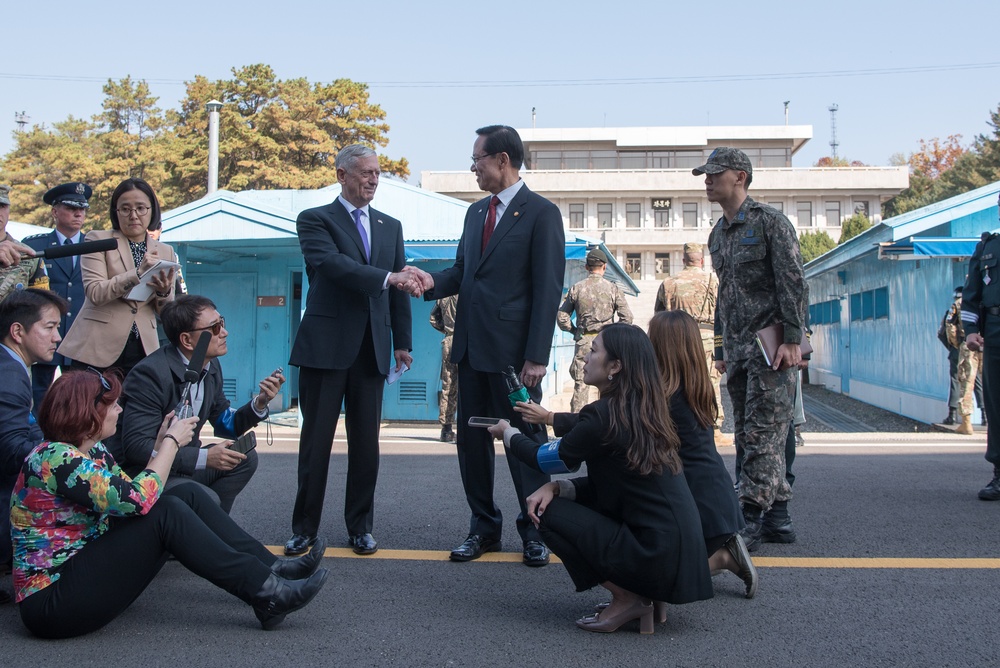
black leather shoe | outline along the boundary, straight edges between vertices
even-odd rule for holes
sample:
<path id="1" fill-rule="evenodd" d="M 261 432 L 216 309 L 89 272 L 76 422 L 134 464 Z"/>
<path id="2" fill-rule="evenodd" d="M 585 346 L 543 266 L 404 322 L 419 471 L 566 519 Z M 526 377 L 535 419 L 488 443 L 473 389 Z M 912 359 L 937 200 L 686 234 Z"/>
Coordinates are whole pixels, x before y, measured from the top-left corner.
<path id="1" fill-rule="evenodd" d="M 947 417 L 943 420 L 942 420 L 941 424 L 948 425 L 954 425 L 958 423 L 957 409 L 949 409 L 949 413 Z"/>
<path id="2" fill-rule="evenodd" d="M 751 552 L 756 550 L 762 541 L 762 529 L 763 525 L 762 512 L 760 508 L 752 504 L 744 504 L 742 511 L 746 527 L 740 532 L 745 542 L 747 550 Z"/>
<path id="3" fill-rule="evenodd" d="M 348 542 L 355 553 L 361 555 L 368 555 L 377 552 L 377 542 L 370 533 L 351 535 Z"/>
<path id="4" fill-rule="evenodd" d="M 732 536 L 724 545 L 737 564 L 739 571 L 737 575 L 744 581 L 746 589 L 746 598 L 750 599 L 754 597 L 757 589 L 757 572 L 751 558 L 743 537 L 737 533 Z"/>
<path id="5" fill-rule="evenodd" d="M 994 478 L 982 489 L 978 492 L 978 498 L 982 500 L 993 501 L 1000 500 L 1000 468 L 994 468 Z"/>
<path id="6" fill-rule="evenodd" d="M 251 604 L 263 630 L 271 630 L 281 623 L 289 613 L 296 611 L 306 606 L 322 588 L 329 574 L 328 569 L 319 569 L 307 579 L 299 580 L 286 580 L 274 574 L 269 576 L 258 593 L 253 598 Z"/>
<path id="7" fill-rule="evenodd" d="M 309 536 L 298 534 L 294 534 L 286 543 L 284 547 L 284 553 L 288 556 L 298 556 L 306 553 L 317 540 L 316 536 Z"/>
<path id="8" fill-rule="evenodd" d="M 501 541 L 493 539 L 488 539 L 476 534 L 470 534 L 464 542 L 450 553 L 450 560 L 454 561 L 463 562 L 474 560 L 482 556 L 484 553 L 497 551 L 501 551 Z"/>
<path id="9" fill-rule="evenodd" d="M 444 442 L 451 443 L 455 442 L 455 435 L 450 424 L 445 424 L 442 428 L 439 441 Z"/>
<path id="10" fill-rule="evenodd" d="M 769 513 L 763 515 L 761 537 L 763 542 L 788 544 L 796 542 L 796 535 L 790 518 L 787 514 L 783 517 L 774 517 Z"/>
<path id="11" fill-rule="evenodd" d="M 548 549 L 542 542 L 536 541 L 527 541 L 524 546 L 523 555 L 523 562 L 526 566 L 533 567 L 539 567 L 548 565 L 550 561 L 550 553 Z"/>
<path id="12" fill-rule="evenodd" d="M 297 580 L 309 577 L 318 569 L 322 562 L 325 550 L 325 541 L 321 539 L 316 539 L 309 553 L 301 557 L 284 559 L 279 558 L 271 567 L 271 572 L 282 578 L 290 580 Z"/>

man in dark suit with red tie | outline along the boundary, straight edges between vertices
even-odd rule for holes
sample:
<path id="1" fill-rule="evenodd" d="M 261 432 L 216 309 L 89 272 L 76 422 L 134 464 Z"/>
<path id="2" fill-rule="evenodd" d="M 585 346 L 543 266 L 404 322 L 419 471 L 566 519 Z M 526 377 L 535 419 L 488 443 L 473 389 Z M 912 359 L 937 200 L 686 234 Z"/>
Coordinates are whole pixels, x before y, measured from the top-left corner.
<path id="1" fill-rule="evenodd" d="M 84 235 L 81 231 L 89 205 L 92 189 L 88 184 L 72 182 L 53 187 L 44 194 L 43 201 L 52 206 L 51 213 L 55 229 L 51 233 L 31 236 L 24 239 L 23 243 L 37 251 L 44 250 L 54 246 L 82 243 Z M 77 313 L 83 307 L 85 296 L 79 256 L 44 260 L 49 280 L 49 289 L 57 293 L 69 303 L 69 308 L 62 318 L 59 329 L 60 336 L 64 337 L 74 321 Z M 57 366 L 68 369 L 73 361 L 56 353 L 51 361 L 35 364 L 32 368 L 32 386 L 34 405 L 39 406 L 54 377 Z"/>
<path id="2" fill-rule="evenodd" d="M 529 190 L 519 176 L 525 150 L 518 134 L 512 127 L 496 125 L 477 129 L 471 168 L 481 189 L 493 195 L 469 206 L 454 266 L 424 278 L 425 298 L 434 299 L 459 294 L 451 358 L 459 367 L 459 407 L 457 444 L 462 480 L 472 514 L 468 538 L 449 557 L 455 561 L 469 561 L 501 548 L 502 515 L 493 498 L 495 457 L 493 440 L 486 429 L 467 426 L 469 416 L 503 417 L 543 443 L 547 438 L 544 429 L 533 434 L 510 405 L 502 372 L 510 365 L 517 371 L 533 402 L 541 399 L 540 383 L 546 372 L 564 279 L 565 241 L 561 214 L 554 204 Z M 528 519 L 525 498 L 550 479 L 511 457 L 506 457 L 521 509 L 516 523 L 523 545 L 523 562 L 529 566 L 545 566 L 550 556 L 536 529 Z"/>
<path id="3" fill-rule="evenodd" d="M 332 204 L 303 211 L 297 218 L 297 230 L 305 261 L 309 285 L 305 311 L 291 353 L 290 364 L 299 367 L 299 406 L 303 416 L 298 463 L 298 485 L 292 520 L 293 534 L 283 549 L 287 555 L 305 554 L 316 539 L 323 508 L 331 448 L 343 403 L 348 436 L 348 465 L 344 515 L 351 547 L 357 554 L 372 554 L 378 549 L 372 531 L 379 456 L 378 441 L 385 379 L 393 359 L 396 368 L 412 365 L 410 297 L 401 290 L 413 281 L 404 271 L 405 259 L 401 222 L 370 207 L 381 174 L 377 154 L 370 148 L 357 144 L 342 148 L 336 159 L 337 176 L 343 192 Z"/>

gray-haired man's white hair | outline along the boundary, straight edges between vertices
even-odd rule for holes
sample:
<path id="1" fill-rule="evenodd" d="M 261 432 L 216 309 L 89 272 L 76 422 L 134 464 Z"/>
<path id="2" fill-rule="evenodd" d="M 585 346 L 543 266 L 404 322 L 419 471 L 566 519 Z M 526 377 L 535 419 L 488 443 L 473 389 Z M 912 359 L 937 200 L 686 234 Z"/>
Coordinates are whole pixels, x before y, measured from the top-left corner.
<path id="1" fill-rule="evenodd" d="M 338 153 L 335 162 L 335 167 L 338 169 L 350 170 L 358 159 L 372 157 L 377 157 L 377 153 L 370 147 L 360 144 L 352 144 L 342 148 Z"/>

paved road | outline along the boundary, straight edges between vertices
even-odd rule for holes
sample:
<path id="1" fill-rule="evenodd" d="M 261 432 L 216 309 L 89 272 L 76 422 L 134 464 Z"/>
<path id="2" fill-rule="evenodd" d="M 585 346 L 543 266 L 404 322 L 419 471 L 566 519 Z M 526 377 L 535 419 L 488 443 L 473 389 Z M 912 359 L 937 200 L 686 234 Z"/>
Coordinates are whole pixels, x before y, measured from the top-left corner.
<path id="1" fill-rule="evenodd" d="M 146 666 L 589 666 L 968 666 L 989 665 L 996 661 L 996 605 L 1000 564 L 1000 503 L 979 502 L 974 495 L 989 476 L 982 436 L 810 434 L 797 459 L 796 497 L 791 506 L 800 541 L 790 546 L 765 545 L 757 554 L 762 584 L 755 600 L 744 600 L 740 581 L 728 574 L 716 578 L 714 600 L 669 609 L 669 621 L 652 636 L 640 636 L 633 627 L 608 636 L 578 631 L 572 621 L 605 597 L 600 589 L 576 594 L 561 564 L 532 570 L 517 563 L 518 542 L 512 520 L 504 531 L 505 552 L 489 560 L 457 565 L 446 561 L 446 552 L 465 537 L 467 514 L 452 447 L 434 442 L 435 429 L 397 427 L 385 429 L 376 523 L 381 558 L 357 558 L 346 551 L 341 518 L 345 460 L 342 444 L 335 449 L 324 526 L 332 548 L 325 563 L 334 574 L 314 603 L 271 633 L 260 632 L 250 608 L 172 562 L 125 615 L 92 636 L 61 642 L 39 642 L 26 635 L 13 606 L 0 606 L 0 652 L 5 666 L 141 665 Z M 261 469 L 234 509 L 234 517 L 267 544 L 277 546 L 287 538 L 295 468 L 295 431 L 279 428 L 274 446 L 260 445 Z M 504 462 L 498 459 L 498 499 L 511 520 L 516 507 Z M 733 448 L 722 450 L 731 467 Z"/>

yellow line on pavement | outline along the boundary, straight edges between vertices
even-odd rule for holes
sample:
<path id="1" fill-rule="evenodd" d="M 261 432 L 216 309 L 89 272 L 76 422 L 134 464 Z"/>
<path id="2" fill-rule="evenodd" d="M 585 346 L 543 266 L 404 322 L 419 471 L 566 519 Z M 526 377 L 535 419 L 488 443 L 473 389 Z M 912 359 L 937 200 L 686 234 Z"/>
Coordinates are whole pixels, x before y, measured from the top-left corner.
<path id="1" fill-rule="evenodd" d="M 753 559 L 755 566 L 766 568 L 866 569 L 1000 569 L 1000 559 L 994 558 L 820 558 L 798 557 L 770 557 L 758 556 Z M 449 561 L 448 551 L 381 549 L 373 555 L 357 555 L 349 548 L 326 548 L 324 558 L 343 558 L 432 561 Z M 484 555 L 476 561 L 490 563 L 521 563 L 522 555 L 518 552 L 492 552 Z M 279 546 L 266 546 L 275 555 L 283 555 L 283 548 Z M 552 563 L 562 563 L 556 556 L 552 555 Z"/>

